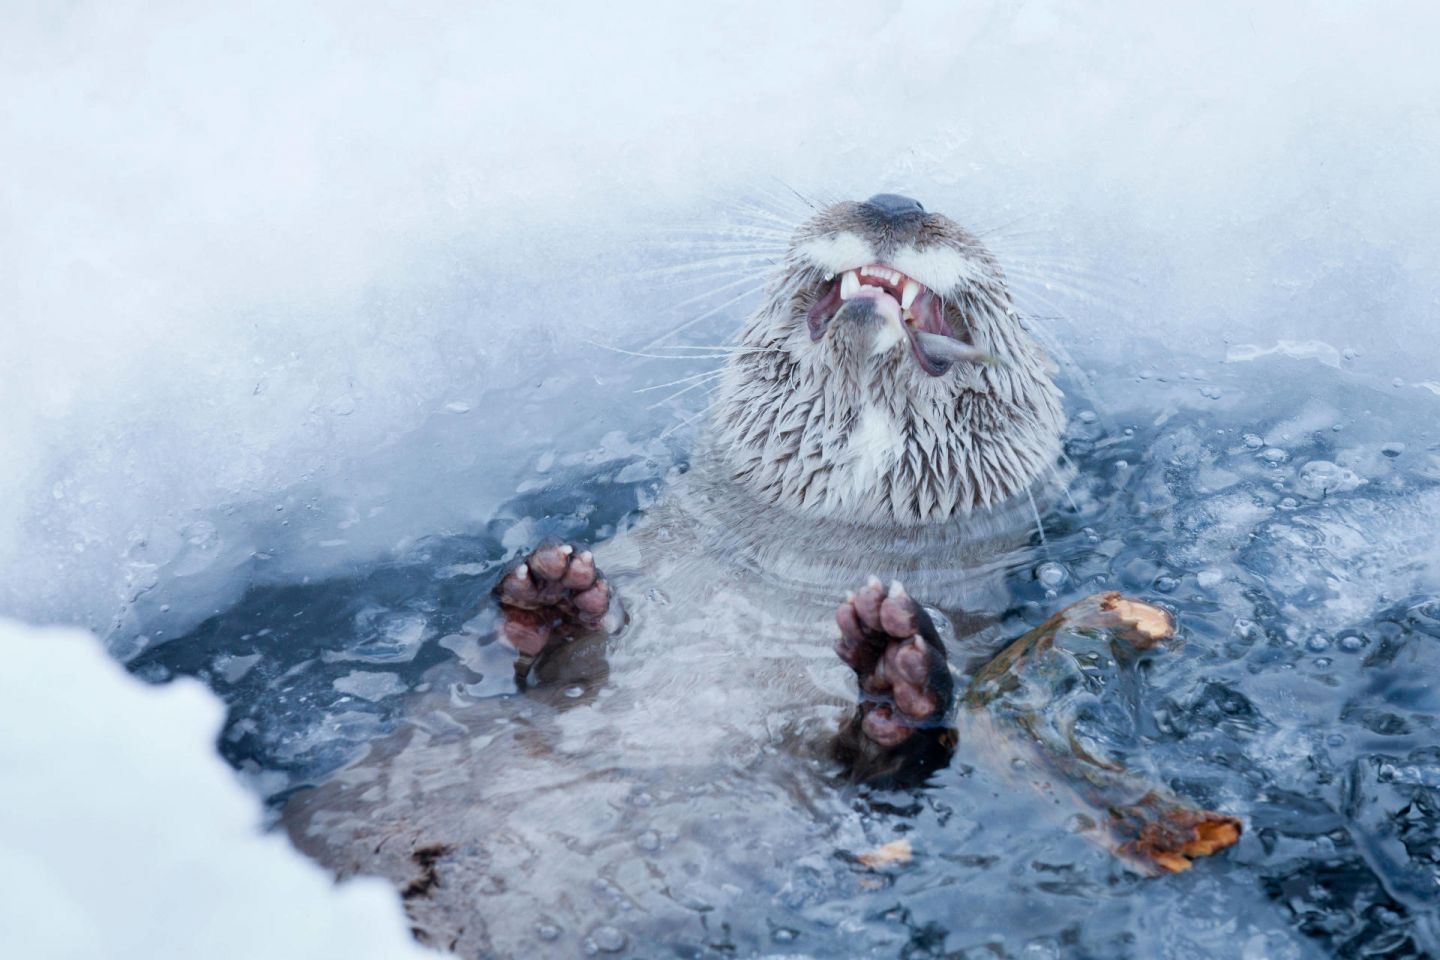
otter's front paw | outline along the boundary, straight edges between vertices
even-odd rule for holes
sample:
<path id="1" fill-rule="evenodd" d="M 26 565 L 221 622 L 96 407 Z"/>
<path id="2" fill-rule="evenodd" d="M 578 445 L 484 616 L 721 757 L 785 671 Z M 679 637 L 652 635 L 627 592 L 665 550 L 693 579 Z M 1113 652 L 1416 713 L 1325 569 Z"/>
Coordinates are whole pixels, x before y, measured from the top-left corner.
<path id="1" fill-rule="evenodd" d="M 547 544 L 538 548 L 506 574 L 496 588 L 503 619 L 502 634 L 524 657 L 533 658 L 541 652 L 554 635 L 599 629 L 609 608 L 611 597 L 610 586 L 596 566 L 592 554 L 568 544 Z"/>
<path id="2" fill-rule="evenodd" d="M 937 729 L 943 721 L 953 696 L 953 683 L 943 645 L 927 612 L 895 581 L 888 590 L 873 576 L 865 586 L 847 597 L 835 613 L 841 635 L 835 646 L 839 656 L 857 672 L 861 691 L 859 733 L 880 748 L 893 748 L 908 742 L 920 728 Z"/>

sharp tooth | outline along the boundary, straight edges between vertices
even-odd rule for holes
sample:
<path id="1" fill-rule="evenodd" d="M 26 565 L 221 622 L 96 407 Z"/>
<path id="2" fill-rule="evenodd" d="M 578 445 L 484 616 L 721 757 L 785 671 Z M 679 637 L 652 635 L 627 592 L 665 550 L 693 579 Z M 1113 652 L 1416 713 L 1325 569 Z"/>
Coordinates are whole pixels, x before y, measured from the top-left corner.
<path id="1" fill-rule="evenodd" d="M 908 310 L 913 304 L 920 290 L 919 284 L 912 280 L 907 280 L 904 285 L 902 292 L 901 305 L 903 309 Z"/>
<path id="2" fill-rule="evenodd" d="M 853 296 L 858 290 L 860 286 L 859 276 L 854 270 L 843 273 L 841 280 L 840 294 L 842 300 L 847 300 Z"/>

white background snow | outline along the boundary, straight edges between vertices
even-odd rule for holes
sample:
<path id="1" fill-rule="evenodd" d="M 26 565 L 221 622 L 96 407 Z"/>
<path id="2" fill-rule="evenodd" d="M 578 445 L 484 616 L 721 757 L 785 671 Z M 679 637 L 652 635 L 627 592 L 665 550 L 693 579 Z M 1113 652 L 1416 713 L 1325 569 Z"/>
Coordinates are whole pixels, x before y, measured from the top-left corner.
<path id="1" fill-rule="evenodd" d="M 346 527 L 278 561 L 292 577 L 391 549 L 400 538 L 474 522 L 504 491 L 484 457 L 518 429 L 556 437 L 584 419 L 558 395 L 552 419 L 518 423 L 502 401 L 560 369 L 601 383 L 617 357 L 586 346 L 590 338 L 634 347 L 678 322 L 673 291 L 642 272 L 663 230 L 725 231 L 737 200 L 795 214 L 787 189 L 832 198 L 901 191 L 994 234 L 1027 302 L 1081 358 L 1146 339 L 1198 357 L 1249 356 L 1288 340 L 1321 359 L 1352 355 L 1355 370 L 1412 389 L 1440 383 L 1440 177 L 1440 74 L 1432 55 L 1440 8 L 1422 3 L 730 3 L 708 9 L 624 4 L 62 4 L 21 0 L 0 12 L 0 615 L 105 629 L 160 565 L 204 575 L 196 596 L 215 597 L 280 529 L 299 484 L 356 506 Z M 155 811 L 102 804 L 58 763 L 98 763 L 99 736 L 145 737 L 123 726 L 135 695 L 61 643 L 11 626 L 4 635 L 5 674 L 35 677 L 29 697 L 7 705 L 0 747 L 57 756 L 54 779 L 4 787 L 7 809 L 49 812 L 24 829 L 93 838 L 95 861 L 134 854 L 110 843 Z M 234 817 L 217 823 L 155 779 L 147 789 L 177 828 L 214 829 L 214 856 L 239 863 Z M 199 731 L 177 749 L 189 757 L 214 733 L 215 711 L 188 690 L 171 696 L 177 724 Z M 109 937 L 128 914 L 77 895 L 74 907 Z M 113 877 L 133 887 L 166 882 L 162 868 L 126 863 Z M 434 417 L 448 424 L 411 450 L 403 438 Z M 265 934 L 312 930 L 285 912 Z M 94 685 L 67 687 L 53 676 L 63 663 Z M 95 794 L 130 775 L 96 768 Z M 236 505 L 231 528 L 212 516 L 217 505 Z M 5 816 L 0 844 L 25 835 Z M 737 318 L 709 320 L 718 342 Z M 359 508 L 369 489 L 385 509 Z"/>

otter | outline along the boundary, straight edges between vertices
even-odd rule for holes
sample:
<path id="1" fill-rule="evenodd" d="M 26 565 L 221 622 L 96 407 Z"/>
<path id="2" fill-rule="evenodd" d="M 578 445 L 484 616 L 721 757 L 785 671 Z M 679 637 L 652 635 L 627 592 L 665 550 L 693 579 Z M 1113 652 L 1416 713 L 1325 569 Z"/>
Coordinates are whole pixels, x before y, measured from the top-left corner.
<path id="1" fill-rule="evenodd" d="M 1037 512 L 1065 486 L 1060 445 L 1065 418 L 1051 363 L 1013 305 L 1002 268 L 974 234 L 907 197 L 885 194 L 829 207 L 801 226 L 729 355 L 706 432 L 688 470 L 630 530 L 601 545 L 544 543 L 513 564 L 495 586 L 494 631 L 515 650 L 516 693 L 499 698 L 436 690 L 413 705 L 414 722 L 329 780 L 289 799 L 282 816 L 295 844 L 341 874 L 386 874 L 398 884 L 420 938 L 466 956 L 512 956 L 664 943 L 695 922 L 697 898 L 722 898 L 813 845 L 817 829 L 846 831 L 844 780 L 892 789 L 923 784 L 964 741 L 1024 767 L 1020 778 L 1087 811 L 1092 834 L 1143 873 L 1175 872 L 1237 840 L 1239 821 L 1197 808 L 1083 743 L 1063 702 L 1086 670 L 1122 670 L 1165 647 L 1175 630 L 1168 611 L 1114 594 L 1082 600 L 1009 644 L 997 635 L 1006 558 L 1028 540 Z M 968 675 L 955 662 L 981 657 Z"/>

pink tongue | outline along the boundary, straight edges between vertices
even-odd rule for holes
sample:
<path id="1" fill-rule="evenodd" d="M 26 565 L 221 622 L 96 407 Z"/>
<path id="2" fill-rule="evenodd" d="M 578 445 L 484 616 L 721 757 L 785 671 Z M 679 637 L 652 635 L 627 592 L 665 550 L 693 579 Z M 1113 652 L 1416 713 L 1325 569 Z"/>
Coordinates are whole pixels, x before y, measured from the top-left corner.
<path id="1" fill-rule="evenodd" d="M 867 299 L 873 300 L 875 309 L 883 319 L 899 323 L 901 310 L 899 302 L 882 288 L 871 285 L 862 285 L 850 299 L 852 301 Z"/>
<path id="2" fill-rule="evenodd" d="M 926 332 L 947 336 L 954 336 L 944 318 L 941 299 L 927 288 L 912 302 L 911 313 L 918 328 Z"/>

